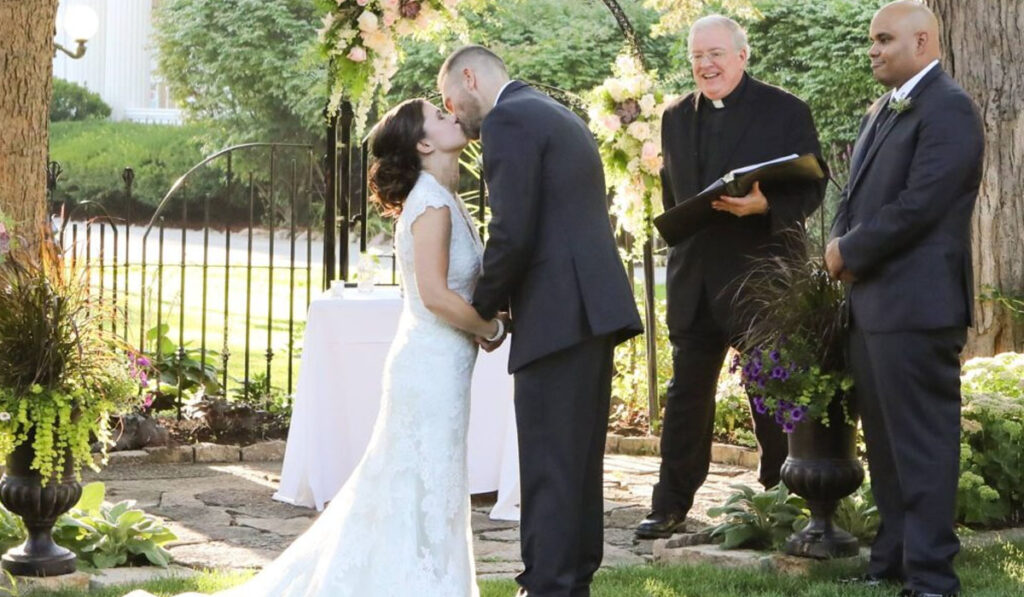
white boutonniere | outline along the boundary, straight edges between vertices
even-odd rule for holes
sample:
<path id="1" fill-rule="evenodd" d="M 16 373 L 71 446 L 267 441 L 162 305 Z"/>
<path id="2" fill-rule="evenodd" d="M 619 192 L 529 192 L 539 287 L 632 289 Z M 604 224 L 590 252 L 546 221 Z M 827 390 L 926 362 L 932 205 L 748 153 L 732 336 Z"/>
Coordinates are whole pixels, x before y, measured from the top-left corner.
<path id="1" fill-rule="evenodd" d="M 912 99 L 908 96 L 898 99 L 891 99 L 889 103 L 890 108 L 895 114 L 900 114 L 909 110 L 912 108 Z"/>

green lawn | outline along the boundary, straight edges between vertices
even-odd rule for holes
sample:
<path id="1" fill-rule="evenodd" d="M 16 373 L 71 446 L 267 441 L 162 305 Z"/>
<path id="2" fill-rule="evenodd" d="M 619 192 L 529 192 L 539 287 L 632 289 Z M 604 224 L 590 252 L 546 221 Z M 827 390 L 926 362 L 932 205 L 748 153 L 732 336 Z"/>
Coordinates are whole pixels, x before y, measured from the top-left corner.
<path id="1" fill-rule="evenodd" d="M 301 268 L 294 272 L 294 287 L 291 280 L 292 272 L 286 268 L 275 267 L 272 278 L 267 267 L 253 267 L 250 279 L 244 266 L 233 266 L 229 273 L 222 266 L 208 268 L 205 278 L 206 293 L 204 298 L 204 274 L 200 267 L 186 267 L 183 285 L 180 266 L 165 266 L 161 275 L 155 266 L 147 266 L 144 276 L 141 267 L 133 266 L 128 270 L 126 291 L 125 269 L 121 267 L 117 273 L 118 334 L 123 336 L 125 313 L 128 319 L 128 342 L 135 346 L 140 344 L 142 330 L 153 328 L 160 322 L 169 325 L 169 337 L 176 346 L 179 341 L 179 331 L 183 329 L 183 340 L 189 348 L 199 349 L 202 345 L 205 313 L 205 339 L 207 349 L 222 354 L 226 344 L 228 352 L 229 389 L 244 377 L 247 331 L 250 374 L 266 371 L 268 346 L 272 353 L 271 374 L 274 387 L 288 390 L 289 366 L 289 342 L 293 344 L 292 375 L 292 390 L 296 382 L 308 301 L 320 293 L 323 273 L 316 267 L 309 272 Z M 104 271 L 103 295 L 109 300 L 113 298 L 114 271 Z M 94 275 L 94 288 L 99 289 L 99 276 Z M 221 358 L 209 357 L 220 368 Z"/>
<path id="2" fill-rule="evenodd" d="M 658 566 L 636 567 L 600 572 L 593 588 L 593 597 L 877 597 L 895 595 L 898 589 L 894 586 L 872 589 L 851 587 L 839 584 L 835 580 L 856 574 L 859 570 L 827 563 L 817 567 L 808 578 L 798 578 L 748 571 L 739 571 L 703 566 L 662 567 Z M 1024 594 L 1024 541 L 966 550 L 957 562 L 963 583 L 963 594 L 972 597 L 1005 597 Z M 130 589 L 143 588 L 163 597 L 186 591 L 210 592 L 230 587 L 244 580 L 245 575 L 212 572 L 201 575 L 194 579 L 163 581 L 91 593 L 71 592 L 49 593 L 55 597 L 120 597 Z M 515 583 L 511 581 L 486 581 L 481 583 L 481 597 L 511 597 L 515 591 Z"/>

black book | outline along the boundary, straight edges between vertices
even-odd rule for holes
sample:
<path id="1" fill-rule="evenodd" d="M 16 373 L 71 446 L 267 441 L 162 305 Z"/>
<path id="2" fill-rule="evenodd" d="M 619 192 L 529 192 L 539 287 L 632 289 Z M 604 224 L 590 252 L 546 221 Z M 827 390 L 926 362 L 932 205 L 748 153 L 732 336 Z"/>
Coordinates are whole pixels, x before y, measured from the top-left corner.
<path id="1" fill-rule="evenodd" d="M 722 195 L 738 197 L 747 195 L 755 183 L 805 181 L 817 181 L 825 178 L 825 171 L 817 156 L 810 154 L 799 156 L 792 154 L 780 158 L 731 170 L 695 196 L 689 198 L 655 218 L 653 222 L 661 235 L 670 246 L 677 245 L 704 228 L 718 222 L 724 222 L 736 217 L 731 214 L 714 210 L 710 205 Z"/>

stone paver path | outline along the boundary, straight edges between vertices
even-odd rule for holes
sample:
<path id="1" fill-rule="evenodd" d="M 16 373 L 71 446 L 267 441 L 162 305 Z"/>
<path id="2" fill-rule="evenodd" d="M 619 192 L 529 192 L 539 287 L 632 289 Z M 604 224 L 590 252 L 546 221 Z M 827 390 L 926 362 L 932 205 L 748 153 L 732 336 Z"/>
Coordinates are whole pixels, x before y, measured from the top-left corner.
<path id="1" fill-rule="evenodd" d="M 264 463 L 194 464 L 148 464 L 114 467 L 86 476 L 86 481 L 100 480 L 106 483 L 108 501 L 133 499 L 147 512 L 162 517 L 180 538 L 168 547 L 176 560 L 186 566 L 208 568 L 259 568 L 271 560 L 312 523 L 317 512 L 271 500 L 279 480 L 281 462 Z M 633 528 L 647 514 L 652 486 L 657 479 L 658 457 L 610 455 L 605 457 L 606 543 L 604 566 L 639 565 L 651 559 L 651 541 L 634 541 Z M 474 496 L 472 520 L 478 574 L 483 578 L 510 577 L 520 572 L 518 524 L 491 520 L 486 516 L 494 500 L 484 496 Z M 697 496 L 691 515 L 693 527 L 708 523 L 707 508 L 720 504 L 730 492 L 729 485 L 739 483 L 756 486 L 755 472 L 734 466 L 712 464 L 708 480 Z"/>

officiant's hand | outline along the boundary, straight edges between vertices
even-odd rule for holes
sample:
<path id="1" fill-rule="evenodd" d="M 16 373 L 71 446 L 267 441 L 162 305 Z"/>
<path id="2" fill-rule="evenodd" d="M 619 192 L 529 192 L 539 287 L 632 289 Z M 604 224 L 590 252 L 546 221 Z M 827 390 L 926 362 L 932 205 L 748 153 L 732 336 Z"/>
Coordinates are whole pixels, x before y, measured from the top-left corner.
<path id="1" fill-rule="evenodd" d="M 755 182 L 751 190 L 746 196 L 740 197 L 734 197 L 723 195 L 717 200 L 713 201 L 711 205 L 713 209 L 730 213 L 738 217 L 753 215 L 757 215 L 767 213 L 769 206 L 766 198 L 760 189 L 759 182 Z"/>

